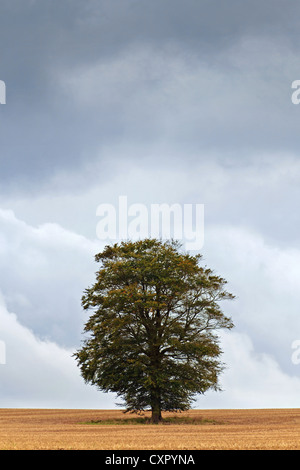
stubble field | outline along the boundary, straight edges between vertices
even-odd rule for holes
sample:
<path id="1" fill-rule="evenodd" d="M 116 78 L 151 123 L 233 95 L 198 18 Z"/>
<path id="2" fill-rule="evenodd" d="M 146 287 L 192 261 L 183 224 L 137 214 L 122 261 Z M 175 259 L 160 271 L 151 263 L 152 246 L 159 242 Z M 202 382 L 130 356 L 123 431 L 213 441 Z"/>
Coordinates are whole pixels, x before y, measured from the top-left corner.
<path id="1" fill-rule="evenodd" d="M 54 450 L 58 449 L 71 450 L 209 450 L 300 450 L 300 410 L 296 409 L 231 410 L 194 410 L 178 415 L 180 421 L 157 425 L 147 424 L 133 424 L 131 415 L 124 414 L 121 410 L 90 410 L 0 409 L 0 450 Z M 120 420 L 131 419 L 130 424 L 120 424 Z M 182 421 L 182 417 L 188 417 L 188 422 Z"/>

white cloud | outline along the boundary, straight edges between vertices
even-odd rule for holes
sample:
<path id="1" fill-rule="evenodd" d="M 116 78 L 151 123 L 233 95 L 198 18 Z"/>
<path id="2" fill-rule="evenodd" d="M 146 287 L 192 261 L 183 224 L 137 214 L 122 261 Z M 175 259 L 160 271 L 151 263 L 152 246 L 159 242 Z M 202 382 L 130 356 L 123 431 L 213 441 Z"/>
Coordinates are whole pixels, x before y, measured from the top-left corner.
<path id="1" fill-rule="evenodd" d="M 100 250 L 100 243 L 90 241 L 84 237 L 64 229 L 56 224 L 44 224 L 38 227 L 34 227 L 16 218 L 12 211 L 0 210 L 1 251 L 0 264 L 1 268 L 0 279 L 1 290 L 9 310 L 16 312 L 19 321 L 24 325 L 32 329 L 35 335 L 69 346 L 80 340 L 82 325 L 84 318 L 81 306 L 81 296 L 92 280 L 95 269 L 94 255 Z"/>
<path id="2" fill-rule="evenodd" d="M 228 280 L 228 289 L 236 295 L 237 299 L 225 308 L 232 312 L 234 322 L 239 332 L 243 332 L 249 336 L 259 352 L 265 352 L 272 355 L 285 372 L 296 373 L 295 368 L 291 361 L 291 343 L 300 337 L 300 314 L 299 310 L 300 298 L 299 287 L 300 277 L 300 249 L 279 247 L 266 241 L 262 235 L 248 229 L 240 227 L 218 225 L 207 227 L 205 235 L 205 262 Z"/>
<path id="3" fill-rule="evenodd" d="M 115 400 L 113 396 L 104 394 L 85 384 L 81 376 L 75 360 L 72 356 L 74 350 L 60 347 L 54 341 L 43 341 L 37 338 L 31 330 L 20 324 L 16 315 L 8 312 L 4 300 L 0 297 L 0 343 L 5 345 L 5 364 L 0 364 L 0 407 L 29 407 L 38 408 L 43 407 L 56 408 L 110 408 L 114 406 Z"/>
<path id="4" fill-rule="evenodd" d="M 235 332 L 222 333 L 222 346 L 224 353 L 223 360 L 227 367 L 220 378 L 220 384 L 223 391 L 219 393 L 209 392 L 206 396 L 198 398 L 195 407 L 218 408 L 297 408 L 299 404 L 300 384 L 299 368 L 295 370 L 295 375 L 290 375 L 284 372 L 271 354 L 257 352 L 248 334 Z"/>
<path id="5" fill-rule="evenodd" d="M 85 385 L 72 353 L 81 346 L 83 324 L 88 318 L 82 314 L 80 301 L 83 290 L 92 278 L 94 258 L 98 245 L 55 224 L 46 224 L 39 227 L 33 227 L 17 219 L 12 211 L 0 210 L 1 243 L 0 248 L 1 271 L 0 278 L 0 336 L 2 356 L 0 362 L 0 404 L 4 407 L 71 407 L 91 408 L 112 407 L 116 400 L 109 395 L 101 394 L 95 389 Z M 1 363 L 5 352 L 5 365 Z"/>

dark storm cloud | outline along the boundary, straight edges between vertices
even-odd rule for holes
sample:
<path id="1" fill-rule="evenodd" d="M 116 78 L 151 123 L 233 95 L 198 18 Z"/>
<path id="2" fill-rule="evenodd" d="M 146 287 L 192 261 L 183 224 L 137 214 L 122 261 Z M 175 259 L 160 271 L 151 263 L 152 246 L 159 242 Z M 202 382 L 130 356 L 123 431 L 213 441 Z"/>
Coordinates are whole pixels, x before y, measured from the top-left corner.
<path id="1" fill-rule="evenodd" d="M 299 6 L 294 2 L 272 1 L 179 1 L 137 0 L 93 1 L 56 1 L 13 0 L 0 2 L 0 40 L 1 48 L 0 77 L 7 84 L 7 106 L 0 109 L 1 165 L 2 188 L 32 190 L 60 171 L 78 167 L 100 149 L 117 143 L 133 145 L 137 142 L 146 146 L 163 143 L 194 154 L 198 149 L 256 150 L 281 146 L 293 150 L 297 111 L 290 106 L 290 82 L 297 77 L 296 48 L 299 20 Z M 136 71 L 131 84 L 124 78 L 121 67 L 117 68 L 120 78 L 112 83 L 106 82 L 106 100 L 95 98 L 95 103 L 76 103 L 76 94 L 63 93 L 57 78 L 60 72 L 75 79 L 75 88 L 78 71 L 85 72 L 103 65 L 98 76 L 94 72 L 94 79 L 101 83 L 104 70 L 110 70 L 111 63 L 121 61 L 125 67 L 136 49 L 140 54 L 140 62 L 135 63 Z M 142 69 L 146 67 L 150 75 L 157 55 L 161 61 L 161 69 L 157 64 L 153 80 L 141 79 Z M 244 38 L 256 38 L 257 43 L 240 47 Z M 270 63 L 270 57 L 276 53 L 277 43 L 284 47 L 279 50 L 279 66 L 276 57 Z M 286 55 L 287 49 L 295 54 L 289 63 Z M 268 67 L 270 76 L 265 75 L 261 61 Z M 235 62 L 235 54 L 244 56 L 240 62 Z M 283 67 L 283 76 L 278 76 L 278 68 Z M 191 79 L 195 69 L 197 74 L 195 80 Z M 179 67 L 172 69 L 179 61 Z M 91 91 L 97 95 L 97 88 Z"/>

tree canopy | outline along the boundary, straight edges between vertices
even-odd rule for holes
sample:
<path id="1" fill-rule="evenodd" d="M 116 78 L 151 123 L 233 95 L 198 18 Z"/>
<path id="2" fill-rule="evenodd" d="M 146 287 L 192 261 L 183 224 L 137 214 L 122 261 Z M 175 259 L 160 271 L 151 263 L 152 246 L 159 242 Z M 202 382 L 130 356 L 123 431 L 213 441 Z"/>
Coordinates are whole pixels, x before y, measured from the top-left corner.
<path id="1" fill-rule="evenodd" d="M 219 390 L 218 378 L 224 367 L 220 360 L 221 352 L 217 330 L 224 328 L 229 329 L 233 327 L 232 320 L 223 313 L 220 306 L 221 301 L 235 298 L 225 288 L 227 281 L 217 275 L 210 269 L 200 264 L 201 256 L 181 252 L 181 245 L 176 241 L 163 241 L 155 239 L 147 239 L 134 242 L 129 241 L 107 247 L 94 258 L 100 265 L 94 285 L 86 289 L 82 298 L 82 307 L 93 311 L 83 330 L 87 335 L 82 347 L 75 355 L 85 382 L 95 385 L 102 391 L 115 393 L 122 398 L 127 411 L 137 411 L 152 410 L 152 422 L 156 423 L 161 419 L 161 411 L 181 411 L 189 409 L 195 396 L 211 389 Z"/>

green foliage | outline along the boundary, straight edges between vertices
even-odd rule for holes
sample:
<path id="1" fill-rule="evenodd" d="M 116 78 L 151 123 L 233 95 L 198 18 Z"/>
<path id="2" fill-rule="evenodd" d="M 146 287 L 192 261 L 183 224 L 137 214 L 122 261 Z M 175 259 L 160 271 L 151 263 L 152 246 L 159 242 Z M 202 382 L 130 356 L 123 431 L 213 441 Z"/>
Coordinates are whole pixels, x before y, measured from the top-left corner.
<path id="1" fill-rule="evenodd" d="M 233 327 L 232 320 L 224 315 L 219 305 L 220 301 L 234 298 L 225 288 L 226 281 L 207 268 L 200 266 L 201 255 L 194 256 L 180 252 L 180 245 L 175 241 L 163 242 L 152 238 L 135 242 L 124 242 L 107 247 L 94 258 L 102 265 L 96 274 L 96 283 L 85 291 L 82 300 L 83 308 L 94 310 L 83 330 L 89 335 L 83 346 L 75 355 L 83 377 L 86 382 L 96 385 L 100 390 L 114 392 L 124 400 L 127 411 L 138 411 L 151 409 L 156 421 L 160 419 L 162 410 L 169 411 L 187 410 L 196 394 L 203 394 L 209 389 L 219 390 L 218 377 L 223 368 L 220 358 L 221 352 L 216 329 Z"/>

